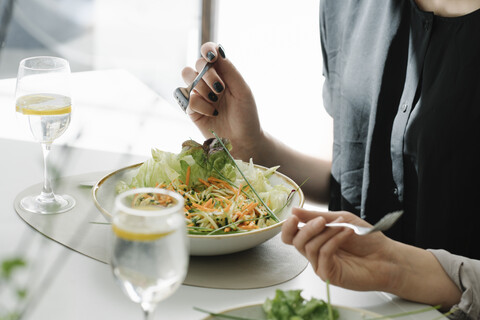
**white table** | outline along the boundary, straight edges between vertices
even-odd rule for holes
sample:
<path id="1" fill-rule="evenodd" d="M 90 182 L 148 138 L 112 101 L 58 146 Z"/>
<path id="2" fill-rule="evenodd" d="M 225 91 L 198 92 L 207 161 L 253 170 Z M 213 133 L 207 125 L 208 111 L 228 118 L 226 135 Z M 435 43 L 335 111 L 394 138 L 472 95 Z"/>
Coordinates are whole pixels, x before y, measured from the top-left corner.
<path id="1" fill-rule="evenodd" d="M 26 315 L 26 319 L 141 319 L 140 308 L 125 297 L 113 279 L 109 266 L 75 252 L 39 234 L 18 217 L 13 207 L 13 200 L 17 194 L 27 187 L 42 181 L 41 150 L 37 143 L 25 142 L 31 138 L 16 127 L 13 111 L 13 100 L 14 80 L 1 80 L 0 85 L 0 153 L 0 198 L 0 260 L 23 252 L 27 254 L 30 267 L 21 279 L 31 283 L 35 299 L 32 307 Z M 63 175 L 72 175 L 116 169 L 145 159 L 148 155 L 150 147 L 155 146 L 173 152 L 178 152 L 182 141 L 189 138 L 199 140 L 203 139 L 182 112 L 175 106 L 171 106 L 128 73 L 118 70 L 74 74 L 76 108 L 74 122 L 64 138 L 59 139 L 51 154 L 53 164 L 60 159 L 60 143 L 74 146 L 70 159 L 64 166 Z M 202 319 L 205 315 L 192 309 L 196 306 L 213 311 L 218 311 L 236 306 L 261 302 L 267 297 L 273 297 L 275 289 L 303 289 L 304 296 L 326 299 L 326 287 L 309 266 L 300 276 L 278 286 L 251 290 L 225 290 L 183 286 L 172 296 L 159 305 L 155 319 Z M 383 313 L 392 313 L 420 309 L 422 305 L 411 303 L 382 292 L 356 292 L 331 286 L 332 302 L 339 305 L 363 308 Z M 404 319 L 434 319 L 440 313 L 433 311 L 425 314 L 411 316 Z M 174 128 L 181 127 L 183 135 L 172 134 Z M 140 117 L 141 113 L 149 113 L 148 119 Z M 150 128 L 158 128 L 152 135 Z M 2 290 L 0 286 L 0 301 L 2 301 Z M 75 139 L 82 129 L 82 135 Z M 100 129 L 108 126 L 108 131 Z M 121 153 L 124 149 L 128 154 Z"/>

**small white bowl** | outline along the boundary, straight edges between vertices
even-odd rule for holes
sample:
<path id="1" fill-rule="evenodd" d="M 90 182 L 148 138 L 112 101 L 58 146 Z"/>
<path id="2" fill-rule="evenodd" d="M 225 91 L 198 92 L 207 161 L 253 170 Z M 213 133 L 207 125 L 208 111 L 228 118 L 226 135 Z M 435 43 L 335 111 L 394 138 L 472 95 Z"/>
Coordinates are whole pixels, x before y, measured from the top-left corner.
<path id="1" fill-rule="evenodd" d="M 293 196 L 293 198 L 289 205 L 282 211 L 278 217 L 281 221 L 271 226 L 243 233 L 237 233 L 221 235 L 188 235 L 190 242 L 190 254 L 196 256 L 210 256 L 234 253 L 252 248 L 270 239 L 276 235 L 281 231 L 281 226 L 288 216 L 290 216 L 293 207 L 303 207 L 304 203 L 304 195 L 302 191 L 294 181 L 281 173 L 275 172 L 269 179 L 272 185 L 282 184 L 293 190 L 298 190 Z M 95 204 L 107 221 L 111 221 L 114 201 L 116 194 L 115 187 L 120 180 L 128 180 L 135 175 L 142 162 L 131 166 L 120 169 L 107 175 L 98 181 L 92 189 L 93 200 Z M 267 168 L 256 165 L 256 167 L 263 170 Z"/>

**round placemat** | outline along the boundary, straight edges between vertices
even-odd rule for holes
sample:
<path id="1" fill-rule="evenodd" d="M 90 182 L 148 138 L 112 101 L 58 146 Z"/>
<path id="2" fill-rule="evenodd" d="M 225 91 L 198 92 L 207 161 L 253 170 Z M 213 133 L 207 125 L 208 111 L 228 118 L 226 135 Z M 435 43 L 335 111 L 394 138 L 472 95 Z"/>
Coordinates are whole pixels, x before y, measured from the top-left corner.
<path id="1" fill-rule="evenodd" d="M 284 244 L 279 235 L 254 248 L 241 252 L 218 256 L 191 256 L 187 276 L 183 284 L 194 286 L 223 289 L 249 289 L 260 288 L 277 285 L 292 279 L 301 273 L 308 266 L 308 261 L 291 246 Z M 42 183 L 37 184 L 29 187 L 16 196 L 14 203 L 16 213 L 30 226 L 47 237 L 77 252 L 104 263 L 108 263 L 108 248 L 110 241 L 110 227 L 93 203 L 91 192 L 91 188 L 83 186 L 85 181 L 97 181 L 109 172 L 97 172 L 62 178 L 54 182 L 54 190 L 59 194 L 68 194 L 74 197 L 77 205 L 71 210 L 64 213 L 47 215 L 35 214 L 22 209 L 19 205 L 20 200 L 27 195 L 39 193 L 42 187 Z"/>

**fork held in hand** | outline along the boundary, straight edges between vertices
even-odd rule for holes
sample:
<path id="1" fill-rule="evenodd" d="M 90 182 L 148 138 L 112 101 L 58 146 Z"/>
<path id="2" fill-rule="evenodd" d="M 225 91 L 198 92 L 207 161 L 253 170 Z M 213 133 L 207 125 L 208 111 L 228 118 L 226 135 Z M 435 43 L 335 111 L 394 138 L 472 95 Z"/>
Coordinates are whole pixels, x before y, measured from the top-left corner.
<path id="1" fill-rule="evenodd" d="M 189 104 L 190 94 L 191 92 L 211 66 L 213 64 L 211 63 L 207 63 L 191 84 L 187 87 L 182 87 L 176 88 L 174 92 L 174 96 L 180 106 L 185 113 Z"/>
<path id="2" fill-rule="evenodd" d="M 394 224 L 400 217 L 403 213 L 403 209 L 398 211 L 395 211 L 387 214 L 381 219 L 372 227 L 364 227 L 355 225 L 348 223 L 327 223 L 326 226 L 331 227 L 345 227 L 353 229 L 357 235 L 366 235 L 378 231 L 385 231 L 394 225 Z"/>

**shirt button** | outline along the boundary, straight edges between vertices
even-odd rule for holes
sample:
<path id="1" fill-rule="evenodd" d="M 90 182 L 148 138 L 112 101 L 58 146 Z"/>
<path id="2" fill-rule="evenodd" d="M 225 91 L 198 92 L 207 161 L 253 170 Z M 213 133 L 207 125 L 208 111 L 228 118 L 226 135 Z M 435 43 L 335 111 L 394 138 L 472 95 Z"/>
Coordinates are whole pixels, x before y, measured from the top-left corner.
<path id="1" fill-rule="evenodd" d="M 403 104 L 401 108 L 402 112 L 406 112 L 408 108 L 408 104 Z"/>
<path id="2" fill-rule="evenodd" d="M 394 196 L 398 196 L 398 188 L 394 187 L 392 191 L 392 192 Z"/>

